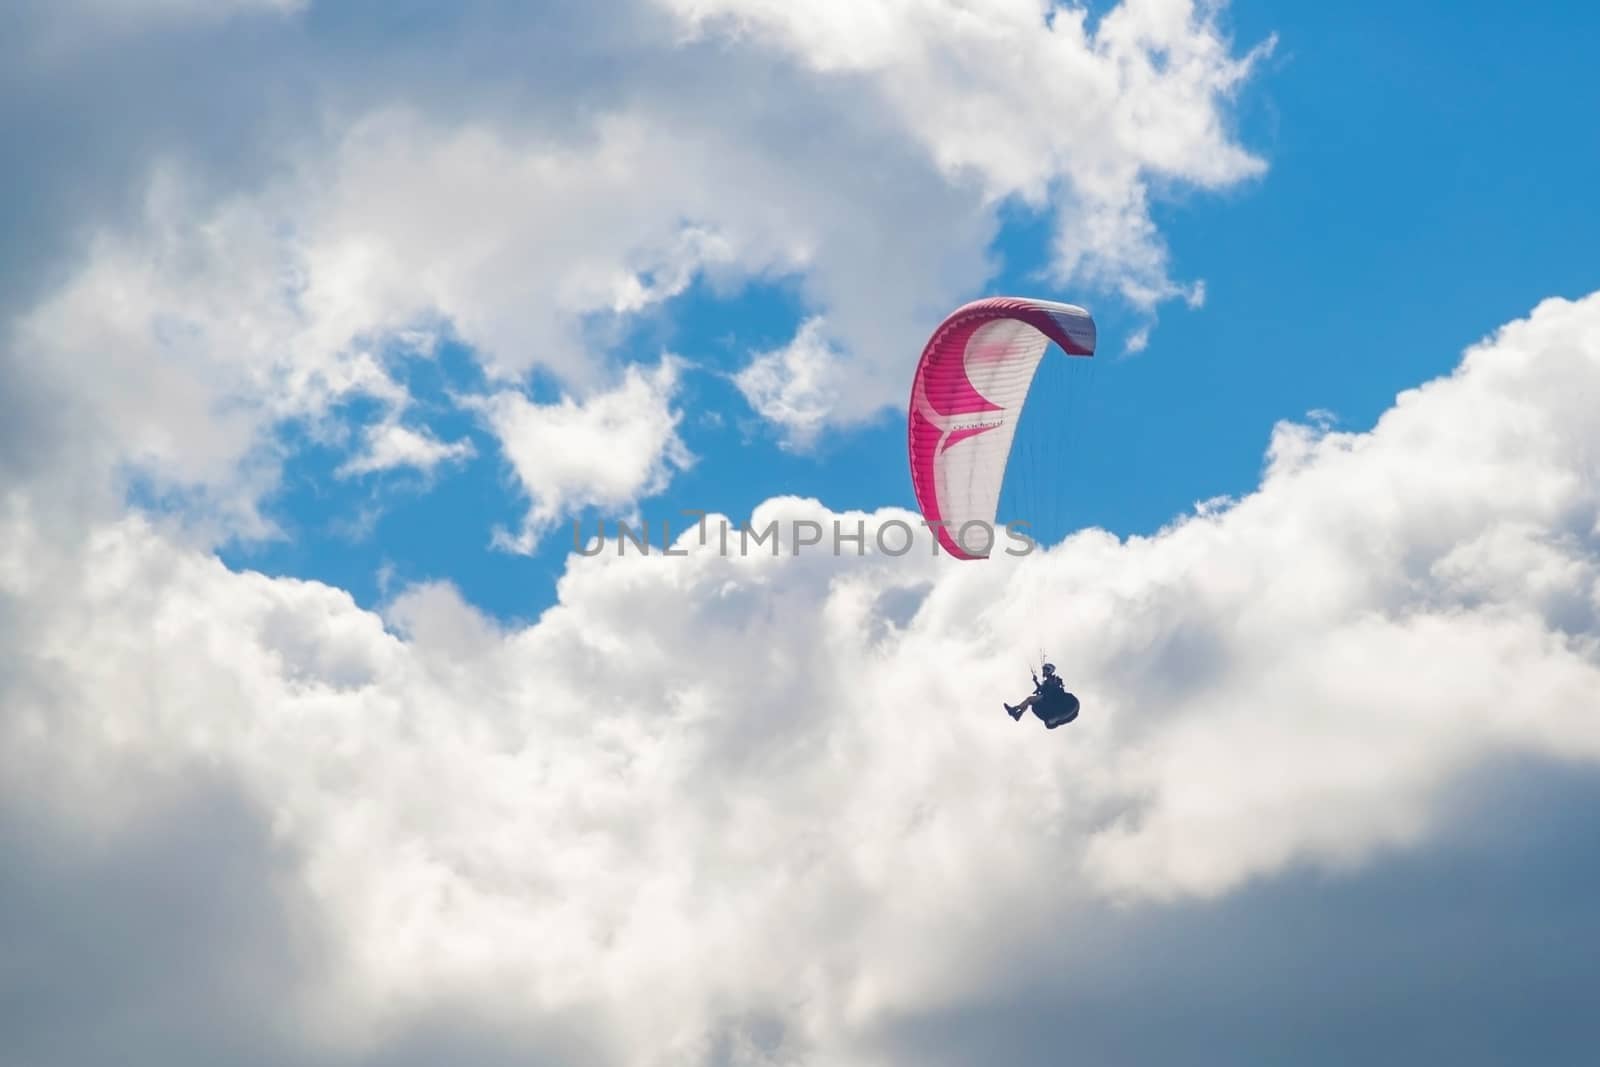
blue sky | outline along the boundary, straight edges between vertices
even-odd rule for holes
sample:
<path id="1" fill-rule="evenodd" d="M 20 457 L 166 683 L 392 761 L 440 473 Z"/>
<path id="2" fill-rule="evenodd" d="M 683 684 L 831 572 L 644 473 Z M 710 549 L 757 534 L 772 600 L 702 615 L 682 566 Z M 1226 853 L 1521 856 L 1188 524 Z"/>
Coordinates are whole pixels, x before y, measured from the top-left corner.
<path id="1" fill-rule="evenodd" d="M 1230 6 L 1225 21 L 1243 47 L 1277 34 L 1278 47 L 1242 90 L 1234 119 L 1241 142 L 1268 162 L 1267 174 L 1221 194 L 1174 189 L 1155 209 L 1176 277 L 1206 282 L 1204 306 L 1164 305 L 1146 352 L 1125 356 L 1121 346 L 1140 321 L 1115 295 L 1046 281 L 1049 215 L 1014 205 L 993 248 L 1002 269 L 980 292 L 1042 295 L 1082 303 L 1095 311 L 1104 337 L 1093 376 L 1072 377 L 1077 425 L 1068 439 L 1076 462 L 1052 498 L 1060 523 L 1100 526 L 1121 536 L 1152 533 L 1203 499 L 1251 492 L 1258 481 L 1273 422 L 1332 411 L 1341 429 L 1367 429 L 1398 393 L 1451 370 L 1464 348 L 1549 295 L 1579 295 L 1595 285 L 1600 215 L 1574 208 L 1600 180 L 1600 143 L 1582 133 L 1598 102 L 1584 41 L 1600 17 L 1581 5 L 1555 5 L 1516 13 L 1476 4 L 1241 5 Z M 432 481 L 383 472 L 350 486 L 331 476 L 343 457 L 336 451 L 302 453 L 292 461 L 271 512 L 293 532 L 289 541 L 231 549 L 232 564 L 334 581 L 369 605 L 382 601 L 380 573 L 404 580 L 448 578 L 482 609 L 506 618 L 531 618 L 550 603 L 572 539 L 566 524 L 529 558 L 490 549 L 491 528 L 516 523 L 518 507 L 493 440 L 442 401 L 441 384 L 472 387 L 477 370 L 457 347 L 408 384 L 441 402 L 435 426 L 445 436 L 471 435 L 479 447 L 475 460 Z M 794 284 L 779 279 L 719 297 L 702 282 L 634 326 L 616 351 L 623 358 L 652 362 L 665 346 L 697 363 L 682 399 L 685 439 L 699 460 L 644 506 L 644 518 L 676 522 L 680 507 L 720 509 L 739 520 L 769 495 L 815 496 L 834 509 L 913 506 L 903 448 L 903 411 L 893 410 L 806 455 L 784 450 L 726 379 L 750 352 L 780 347 L 809 310 Z M 377 524 L 354 536 L 347 526 L 377 503 Z M 559 388 L 535 376 L 529 394 L 549 402 Z M 897 354 L 909 374 L 916 351 Z"/>

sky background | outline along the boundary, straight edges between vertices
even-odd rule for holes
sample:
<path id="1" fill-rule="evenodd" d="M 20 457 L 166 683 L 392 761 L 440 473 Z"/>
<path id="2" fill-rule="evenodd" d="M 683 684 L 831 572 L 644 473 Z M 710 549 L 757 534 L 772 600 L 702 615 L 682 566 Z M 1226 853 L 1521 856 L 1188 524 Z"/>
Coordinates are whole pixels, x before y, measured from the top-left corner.
<path id="1" fill-rule="evenodd" d="M 1600 865 L 1588 823 L 1600 786 L 1600 234 L 1595 11 L 1583 4 L 1204 5 L 1144 0 L 1054 10 L 1028 0 L 632 0 L 590 3 L 80 0 L 12 5 L 0 19 L 0 132 L 11 151 L 0 207 L 0 678 L 0 1059 L 11 1064 L 864 1064 L 1588 1062 L 1600 922 L 1585 893 Z M 712 511 L 737 522 L 914 520 L 903 407 L 919 348 L 949 309 L 997 293 L 1085 305 L 1101 330 L 1094 360 L 1048 366 L 1022 439 L 1061 466 L 1019 465 L 1001 512 L 1044 498 L 1058 537 L 1028 559 L 573 557 L 571 527 Z M 1045 648 L 1085 706 L 1063 731 L 1003 716 Z"/>
<path id="2" fill-rule="evenodd" d="M 1071 379 L 1079 427 L 1069 442 L 1084 451 L 1052 504 L 1077 525 L 1096 525 L 1122 536 L 1152 533 L 1200 499 L 1246 493 L 1258 483 L 1265 440 L 1274 421 L 1325 410 L 1347 428 L 1368 429 L 1401 391 L 1450 370 L 1464 348 L 1550 295 L 1581 296 L 1595 284 L 1591 248 L 1600 236 L 1595 214 L 1576 208 L 1600 171 L 1600 145 L 1570 131 L 1600 95 L 1586 69 L 1582 8 L 1539 7 L 1508 23 L 1473 5 L 1354 5 L 1335 11 L 1234 3 L 1221 20 L 1242 47 L 1279 40 L 1222 118 L 1270 171 L 1212 196 L 1179 187 L 1153 211 L 1176 278 L 1205 280 L 1204 306 L 1167 305 L 1145 355 L 1122 359 L 1126 337 L 1144 321 L 1098 292 L 1040 279 L 1050 256 L 1048 210 L 1004 205 L 989 253 L 997 269 L 957 300 L 992 293 L 1048 294 L 1098 311 L 1108 340 L 1091 382 Z M 436 365 L 419 366 L 406 380 L 413 394 L 444 409 L 428 422 L 442 438 L 473 440 L 477 454 L 423 493 L 408 479 L 369 478 L 359 488 L 336 484 L 342 448 L 299 452 L 266 507 L 295 533 L 288 540 L 229 547 L 229 563 L 334 582 L 370 607 L 382 598 L 378 574 L 454 581 L 474 604 L 498 616 L 530 618 L 546 607 L 573 541 L 569 522 L 531 557 L 486 553 L 484 528 L 518 521 L 494 437 L 449 407 L 443 388 L 477 382 L 470 351 L 449 345 Z M 843 439 L 797 458 L 772 431 L 748 426 L 731 448 L 725 431 L 753 418 L 738 390 L 715 376 L 789 340 L 808 310 L 793 278 L 741 282 L 737 292 L 720 294 L 702 280 L 634 324 L 615 349 L 619 358 L 652 362 L 665 347 L 706 368 L 686 381 L 680 407 L 694 466 L 643 502 L 641 517 L 674 522 L 682 507 L 718 510 L 741 522 L 758 501 L 782 492 L 814 497 L 835 508 L 913 507 L 903 448 L 903 412 L 893 406 Z M 613 506 L 571 516 L 612 528 L 633 512 Z M 907 333 L 907 347 L 886 357 L 909 368 L 923 338 Z M 547 403 L 559 396 L 559 384 L 535 379 L 528 391 Z M 881 255 L 891 271 L 896 259 L 891 233 Z"/>

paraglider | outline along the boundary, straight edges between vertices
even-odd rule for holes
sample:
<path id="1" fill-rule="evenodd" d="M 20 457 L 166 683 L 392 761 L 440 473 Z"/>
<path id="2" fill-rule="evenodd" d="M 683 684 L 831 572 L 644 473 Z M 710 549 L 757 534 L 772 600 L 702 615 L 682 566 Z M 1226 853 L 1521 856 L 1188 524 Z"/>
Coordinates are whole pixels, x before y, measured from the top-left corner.
<path id="1" fill-rule="evenodd" d="M 1019 420 L 1030 395 L 1042 360 L 1052 343 L 1070 357 L 1093 357 L 1098 335 L 1092 315 L 1076 305 L 1029 298 L 994 297 L 970 302 L 947 315 L 925 344 L 914 373 L 908 415 L 908 455 L 912 483 L 919 509 L 944 551 L 958 560 L 987 559 L 995 544 L 994 525 Z M 1052 663 L 1043 664 L 1044 681 L 1034 674 L 1035 692 L 1016 705 L 1003 704 L 1014 722 L 1029 708 L 1051 730 L 1076 720 L 1080 707 L 1078 698 L 1066 690 Z M 974 526 L 982 531 L 978 540 L 968 536 Z"/>
<path id="2" fill-rule="evenodd" d="M 948 315 L 927 341 L 915 370 L 908 415 L 908 456 L 917 504 L 946 553 L 960 560 L 987 559 L 994 545 L 993 528 L 1017 425 L 1040 362 L 1052 342 L 1069 356 L 1092 357 L 1097 339 L 1095 323 L 1088 312 L 1074 305 L 1028 298 L 996 297 L 971 302 Z"/>
<path id="3" fill-rule="evenodd" d="M 1070 723 L 1077 718 L 1081 704 L 1075 695 L 1067 691 L 1053 664 L 1045 663 L 1042 668 L 1045 678 L 1041 681 L 1036 673 L 1033 677 L 1034 693 L 1015 705 L 1004 704 L 1005 709 L 1014 721 L 1019 720 L 1023 712 L 1030 708 L 1049 730 Z"/>

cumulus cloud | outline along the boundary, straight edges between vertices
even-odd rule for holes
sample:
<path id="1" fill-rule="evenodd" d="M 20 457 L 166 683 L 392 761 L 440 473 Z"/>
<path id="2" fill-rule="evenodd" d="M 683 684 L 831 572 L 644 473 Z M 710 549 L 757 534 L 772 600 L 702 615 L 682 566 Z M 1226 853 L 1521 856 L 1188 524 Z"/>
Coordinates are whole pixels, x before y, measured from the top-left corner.
<path id="1" fill-rule="evenodd" d="M 802 448 L 811 445 L 826 423 L 830 412 L 835 410 L 841 388 L 840 353 L 827 340 L 824 321 L 818 317 L 806 321 L 792 341 L 782 348 L 754 354 L 750 363 L 736 376 L 735 381 L 745 398 L 756 411 L 782 429 L 787 445 Z"/>
<path id="2" fill-rule="evenodd" d="M 340 466 L 339 473 L 343 475 L 356 475 L 409 467 L 427 474 L 443 463 L 463 460 L 474 456 L 476 451 L 470 440 L 462 439 L 451 442 L 440 441 L 428 431 L 414 429 L 393 421 L 387 421 L 365 429 L 363 451 Z"/>
<path id="3" fill-rule="evenodd" d="M 1404 394 L 1369 433 L 1281 425 L 1259 490 L 1140 539 L 1086 531 L 1048 552 L 978 565 L 873 551 L 872 528 L 907 513 L 835 513 L 813 500 L 769 500 L 751 519 L 866 530 L 865 555 L 767 546 L 725 554 L 688 529 L 678 556 L 572 558 L 553 606 L 531 625 L 507 628 L 483 618 L 446 585 L 408 589 L 378 616 L 324 585 L 236 572 L 130 518 L 75 544 L 43 539 L 18 493 L 4 512 L 0 628 L 7 650 L 0 788 L 70 843 L 160 815 L 150 783 L 219 774 L 285 851 L 279 900 L 319 935 L 314 1004 L 274 1002 L 308 1018 L 309 1059 L 403 1055 L 404 1035 L 443 1012 L 482 1034 L 560 1043 L 585 1034 L 588 1063 L 901 1063 L 908 1048 L 936 1058 L 993 1029 L 998 999 L 1054 991 L 1080 1007 L 1096 996 L 1079 966 L 1098 967 L 1124 998 L 1170 1004 L 1173 939 L 1193 947 L 1205 987 L 1232 948 L 1205 939 L 1215 899 L 1230 930 L 1257 937 L 1251 907 L 1299 931 L 1294 881 L 1308 867 L 1349 882 L 1375 870 L 1388 900 L 1435 911 L 1381 876 L 1400 857 L 1435 857 L 1430 876 L 1457 885 L 1436 853 L 1485 775 L 1507 760 L 1559 760 L 1591 773 L 1600 759 L 1600 491 L 1592 478 L 1600 434 L 1586 400 L 1600 384 L 1600 293 L 1581 302 L 1551 301 L 1469 352 L 1455 374 Z M 1050 735 L 999 710 L 1019 683 L 1015 652 L 1045 643 L 1086 705 L 1080 721 Z M 1061 1049 L 1013 1037 L 1011 1062 L 1058 1062 Z M 1304 968 L 1274 971 L 1268 959 L 1259 974 L 1318 987 Z"/>
<path id="4" fill-rule="evenodd" d="M 361 396 L 391 407 L 405 403 L 406 393 L 359 330 L 382 327 L 370 319 L 359 324 L 310 315 L 300 302 L 305 261 L 273 231 L 279 219 L 252 201 L 231 202 L 196 227 L 188 211 L 186 182 L 168 172 L 153 183 L 137 221 L 97 238 L 83 267 L 59 291 L 13 322 L 6 359 L 12 403 L 43 409 L 27 421 L 51 421 L 29 449 L 12 452 L 16 462 L 54 481 L 75 480 L 98 487 L 114 474 L 146 479 L 159 492 L 181 493 L 238 532 L 260 535 L 269 526 L 256 512 L 258 498 L 275 484 L 279 448 L 270 431 L 286 420 L 321 421 L 342 400 Z"/>
<path id="5" fill-rule="evenodd" d="M 617 388 L 579 402 L 567 396 L 552 404 L 537 404 L 519 393 L 502 392 L 475 403 L 500 440 L 522 490 L 532 501 L 519 535 L 500 535 L 500 542 L 517 551 L 530 552 L 555 521 L 583 507 L 626 508 L 665 489 L 673 472 L 691 465 L 694 458 L 676 432 L 683 414 L 672 407 L 682 364 L 670 355 L 649 372 L 631 366 Z"/>
<path id="6" fill-rule="evenodd" d="M 1262 169 L 1227 133 L 1226 108 L 1254 58 L 1234 58 L 1209 9 L 1126 0 L 1088 32 L 1084 13 L 999 1 L 973 13 L 944 2 L 819 5 L 802 19 L 786 6 L 638 2 L 600 14 L 585 4 L 520 15 L 487 0 L 371 25 L 359 36 L 330 8 L 265 0 L 213 8 L 172 0 L 123 8 L 140 33 L 117 45 L 73 32 L 99 7 L 28 7 L 4 47 L 9 94 L 44 99 L 82 139 L 41 136 L 13 173 L 16 197 L 4 207 L 6 310 L 17 313 L 4 337 L 5 433 L 41 440 L 31 475 L 98 485 L 110 470 L 133 471 L 194 502 L 236 534 L 270 532 L 254 505 L 273 486 L 283 420 L 316 419 L 351 390 L 396 390 L 378 358 L 387 341 L 423 324 L 451 331 L 502 387 L 540 369 L 582 399 L 615 383 L 629 326 L 663 311 L 697 279 L 726 294 L 753 282 L 790 282 L 828 330 L 829 359 L 802 334 L 783 362 L 758 357 L 743 379 L 754 404 L 792 437 L 862 422 L 902 399 L 904 361 L 943 311 L 978 292 L 996 269 L 989 252 L 1001 199 L 1021 198 L 1058 216 L 1057 269 L 1076 283 L 1111 286 L 1142 308 L 1178 293 L 1147 210 L 1153 180 L 1222 187 Z M 108 126 L 88 81 L 114 86 L 132 119 Z"/>
<path id="7" fill-rule="evenodd" d="M 1016 197 L 1057 208 L 1055 272 L 1061 282 L 1111 286 L 1142 309 L 1194 290 L 1168 278 L 1168 257 L 1148 210 L 1152 180 L 1183 181 L 1205 188 L 1221 188 L 1262 173 L 1264 162 L 1233 142 L 1225 107 L 1272 41 L 1236 59 L 1210 5 L 1160 0 L 1126 0 L 1108 10 L 1090 31 L 1087 10 L 1040 0 L 989 0 L 979 5 L 946 0 L 836 0 L 799 6 L 772 0 L 658 0 L 694 29 L 769 43 L 829 77 L 860 78 L 946 173 L 975 176 L 989 199 Z"/>

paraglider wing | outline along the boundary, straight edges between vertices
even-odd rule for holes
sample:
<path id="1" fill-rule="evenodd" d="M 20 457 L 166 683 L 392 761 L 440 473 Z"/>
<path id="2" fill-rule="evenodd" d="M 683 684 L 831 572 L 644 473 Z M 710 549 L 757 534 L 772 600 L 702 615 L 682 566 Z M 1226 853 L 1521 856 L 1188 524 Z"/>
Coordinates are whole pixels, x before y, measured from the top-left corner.
<path id="1" fill-rule="evenodd" d="M 1052 341 L 1071 356 L 1093 356 L 1097 333 L 1090 313 L 1074 305 L 1022 298 L 998 297 L 975 301 L 955 310 L 936 329 L 924 349 L 915 372 L 908 418 L 908 448 L 914 492 L 925 520 L 933 526 L 940 545 L 952 556 L 966 560 L 988 557 L 986 536 L 972 531 L 967 548 L 960 542 L 963 525 L 976 521 L 993 526 L 1017 422 L 1041 358 Z"/>

